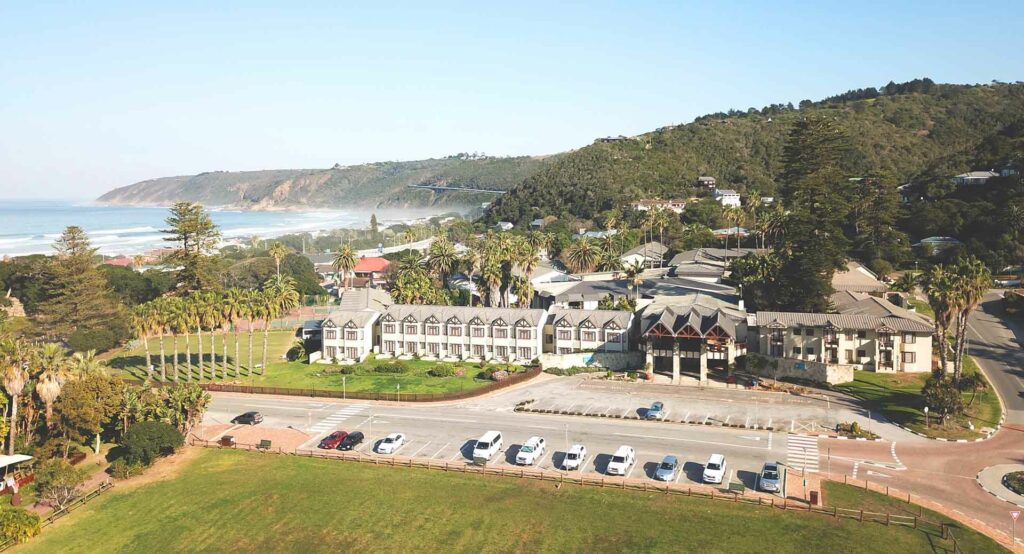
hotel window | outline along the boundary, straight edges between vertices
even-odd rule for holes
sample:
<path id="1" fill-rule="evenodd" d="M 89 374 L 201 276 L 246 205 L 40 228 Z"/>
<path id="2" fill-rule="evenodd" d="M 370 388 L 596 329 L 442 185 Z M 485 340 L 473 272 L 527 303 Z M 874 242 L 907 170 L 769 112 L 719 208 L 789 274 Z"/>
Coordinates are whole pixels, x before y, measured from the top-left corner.
<path id="1" fill-rule="evenodd" d="M 809 328 L 805 330 L 805 335 L 808 336 L 815 336 L 815 330 L 811 328 Z"/>
<path id="2" fill-rule="evenodd" d="M 436 355 L 440 352 L 440 347 L 439 343 L 432 342 L 427 344 L 429 354 Z"/>
<path id="3" fill-rule="evenodd" d="M 336 348 L 332 346 L 333 347 L 326 347 L 324 351 L 325 351 L 325 357 L 330 360 L 335 358 L 336 356 Z"/>
<path id="4" fill-rule="evenodd" d="M 387 334 L 391 334 L 395 333 L 395 325 L 393 324 L 387 324 L 383 325 L 383 332 Z"/>
<path id="5" fill-rule="evenodd" d="M 478 338 L 485 337 L 485 328 L 478 326 L 471 327 L 472 337 L 476 337 Z"/>
<path id="6" fill-rule="evenodd" d="M 449 329 L 449 335 L 458 337 L 463 335 L 463 328 L 460 326 L 450 326 Z"/>
<path id="7" fill-rule="evenodd" d="M 472 349 L 473 353 L 474 356 L 479 357 L 483 357 L 485 353 L 485 350 L 483 345 L 473 345 Z"/>
<path id="8" fill-rule="evenodd" d="M 416 334 L 417 332 L 417 325 L 406 325 L 405 328 L 405 333 L 408 334 Z"/>
<path id="9" fill-rule="evenodd" d="M 324 339 L 327 340 L 333 340 L 337 338 L 337 332 L 334 330 L 326 330 L 328 331 L 324 331 Z"/>
<path id="10" fill-rule="evenodd" d="M 809 355 L 813 355 L 814 353 L 814 348 L 812 347 L 809 347 L 805 348 L 805 354 Z"/>
<path id="11" fill-rule="evenodd" d="M 867 334 L 867 332 L 863 330 L 861 330 L 857 332 L 857 337 L 861 339 L 862 339 L 866 338 Z"/>
<path id="12" fill-rule="evenodd" d="M 531 358 L 531 349 L 529 348 L 522 348 L 522 347 L 518 349 L 519 354 L 519 358 L 523 359 L 527 359 Z"/>
<path id="13" fill-rule="evenodd" d="M 611 342 L 621 342 L 622 338 L 622 332 L 618 331 L 605 331 L 606 341 Z"/>
<path id="14" fill-rule="evenodd" d="M 592 330 L 581 331 L 581 340 L 586 341 L 596 341 L 596 332 Z"/>
<path id="15" fill-rule="evenodd" d="M 903 342 L 907 344 L 914 344 L 916 341 L 916 337 L 917 336 L 912 333 L 904 333 L 903 336 Z"/>
<path id="16" fill-rule="evenodd" d="M 357 359 L 359 356 L 358 350 L 359 349 L 350 347 L 351 348 L 346 348 L 346 354 L 347 358 L 352 359 Z"/>
<path id="17" fill-rule="evenodd" d="M 521 329 L 517 329 L 517 339 L 530 339 L 532 335 L 531 329 L 523 328 L 519 328 Z"/>
<path id="18" fill-rule="evenodd" d="M 358 331 L 352 330 L 347 330 L 345 333 L 345 339 L 348 340 L 358 340 Z"/>
<path id="19" fill-rule="evenodd" d="M 453 344 L 449 346 L 450 352 L 453 356 L 457 357 L 461 357 L 462 353 L 462 345 L 458 344 Z"/>
<path id="20" fill-rule="evenodd" d="M 855 336 L 856 335 L 852 332 L 848 331 L 844 333 L 844 336 L 845 340 L 850 341 L 854 340 Z"/>
<path id="21" fill-rule="evenodd" d="M 801 352 L 801 348 L 799 347 L 793 347 L 792 350 L 792 354 L 795 356 L 799 356 Z"/>
<path id="22" fill-rule="evenodd" d="M 866 350 L 860 349 L 858 351 L 857 349 L 857 354 L 858 358 L 863 358 L 867 357 Z"/>
<path id="23" fill-rule="evenodd" d="M 845 358 L 847 363 L 854 363 L 854 352 L 852 349 L 848 349 L 846 350 L 845 351 Z"/>
<path id="24" fill-rule="evenodd" d="M 558 340 L 571 340 L 571 329 L 558 329 L 557 336 Z"/>
<path id="25" fill-rule="evenodd" d="M 499 338 L 504 339 L 508 338 L 508 329 L 504 327 L 495 327 L 493 330 L 494 338 Z"/>
<path id="26" fill-rule="evenodd" d="M 426 334 L 431 336 L 435 336 L 439 335 L 440 331 L 440 327 L 437 325 L 428 325 L 426 328 Z"/>
<path id="27" fill-rule="evenodd" d="M 500 358 L 506 358 L 508 355 L 508 347 L 504 346 L 495 346 L 495 355 Z"/>
<path id="28" fill-rule="evenodd" d="M 561 354 L 569 354 L 573 352 L 574 351 L 570 348 L 565 348 L 563 347 L 558 349 L 558 353 Z"/>
<path id="29" fill-rule="evenodd" d="M 794 328 L 792 332 L 793 336 L 800 336 L 802 331 L 801 328 Z"/>
<path id="30" fill-rule="evenodd" d="M 916 352 L 902 352 L 902 362 L 907 363 L 916 363 Z"/>
<path id="31" fill-rule="evenodd" d="M 406 342 L 405 351 L 410 354 L 415 354 L 417 351 L 417 343 L 415 342 Z"/>
<path id="32" fill-rule="evenodd" d="M 395 351 L 395 342 L 393 341 L 384 341 L 383 344 L 383 348 L 384 352 L 390 353 L 394 353 Z"/>

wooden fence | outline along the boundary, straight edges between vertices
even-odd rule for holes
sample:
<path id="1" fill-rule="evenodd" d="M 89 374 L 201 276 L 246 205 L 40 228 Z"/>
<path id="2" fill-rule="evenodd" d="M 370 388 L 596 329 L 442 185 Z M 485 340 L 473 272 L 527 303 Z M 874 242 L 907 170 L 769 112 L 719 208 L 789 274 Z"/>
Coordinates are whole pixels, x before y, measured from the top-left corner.
<path id="1" fill-rule="evenodd" d="M 358 452 L 309 449 L 286 450 L 280 447 L 262 449 L 253 444 L 237 444 L 228 448 L 217 442 L 192 437 L 189 444 L 206 447 L 265 452 L 314 458 L 348 461 L 384 466 L 413 468 L 554 482 L 560 485 L 627 490 L 649 493 L 656 492 L 671 496 L 685 496 L 786 510 L 795 510 L 864 522 L 910 527 L 950 542 L 954 554 L 963 552 L 949 525 L 918 516 L 866 511 L 861 509 L 815 506 L 805 501 L 760 494 L 746 495 L 742 492 L 721 491 L 712 487 L 659 483 L 640 479 L 610 478 L 522 467 L 491 467 L 462 462 L 453 462 L 411 457 L 366 455 Z"/>
<path id="2" fill-rule="evenodd" d="M 71 502 L 69 505 L 62 509 L 58 509 L 53 511 L 41 520 L 39 528 L 43 529 L 92 500 L 113 487 L 113 484 L 109 481 L 105 481 L 96 488 Z M 7 550 L 17 544 L 12 538 L 0 544 L 0 552 Z"/>
<path id="3" fill-rule="evenodd" d="M 474 389 L 444 393 L 361 392 L 350 392 L 309 388 L 291 388 L 203 383 L 198 385 L 205 390 L 212 392 L 229 392 L 255 394 L 366 400 L 420 402 L 432 402 L 458 400 L 478 396 L 515 385 L 537 376 L 543 371 L 539 366 L 520 373 L 514 373 L 507 378 Z"/>

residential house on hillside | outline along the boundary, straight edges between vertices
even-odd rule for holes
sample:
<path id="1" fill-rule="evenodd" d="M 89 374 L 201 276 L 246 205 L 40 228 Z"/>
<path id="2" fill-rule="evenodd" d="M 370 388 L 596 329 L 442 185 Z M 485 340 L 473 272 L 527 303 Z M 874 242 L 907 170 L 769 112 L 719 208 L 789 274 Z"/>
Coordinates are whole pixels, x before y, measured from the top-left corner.
<path id="1" fill-rule="evenodd" d="M 962 242 L 952 237 L 932 236 L 923 239 L 917 243 L 912 244 L 912 247 L 930 249 L 932 254 L 936 254 L 940 253 L 946 249 L 962 245 Z"/>
<path id="2" fill-rule="evenodd" d="M 361 257 L 353 269 L 353 286 L 360 287 L 367 287 L 376 288 L 381 286 L 386 283 L 385 273 L 391 262 L 384 258 L 380 257 Z"/>
<path id="3" fill-rule="evenodd" d="M 317 254 L 303 254 L 314 266 L 314 270 L 321 278 L 323 282 L 336 282 L 338 278 L 338 273 L 333 265 L 334 254 L 330 253 L 321 253 Z"/>
<path id="4" fill-rule="evenodd" d="M 599 239 L 608 236 L 613 236 L 618 233 L 618 229 L 591 231 L 581 228 L 576 236 L 575 234 L 572 238 L 580 238 Z"/>
<path id="5" fill-rule="evenodd" d="M 971 171 L 956 176 L 952 179 L 955 185 L 962 186 L 984 185 L 991 178 L 1000 176 L 999 174 L 993 171 Z"/>
<path id="6" fill-rule="evenodd" d="M 648 269 L 662 266 L 664 259 L 668 252 L 668 248 L 658 242 L 655 241 L 643 244 L 627 250 L 620 258 L 623 266 L 628 266 L 635 263 L 641 263 Z"/>
<path id="7" fill-rule="evenodd" d="M 514 224 L 512 222 L 504 221 L 499 221 L 495 226 L 498 230 L 503 231 L 510 231 L 514 228 Z"/>
<path id="8" fill-rule="evenodd" d="M 716 186 L 716 181 L 715 177 L 707 176 L 699 176 L 697 180 L 697 186 L 702 188 L 709 189 L 714 189 Z"/>
<path id="9" fill-rule="evenodd" d="M 739 193 L 737 191 L 729 189 L 719 189 L 714 192 L 714 198 L 724 207 L 735 207 L 739 208 L 742 205 Z"/>
<path id="10" fill-rule="evenodd" d="M 683 373 L 690 374 L 702 383 L 707 383 L 710 369 L 724 371 L 739 356 L 746 353 L 747 327 L 747 315 L 745 311 L 728 302 L 701 294 L 690 294 L 682 296 L 657 296 L 652 303 L 644 308 L 640 325 L 640 346 L 646 357 L 646 362 L 655 372 L 671 374 L 673 384 L 678 384 Z"/>
<path id="11" fill-rule="evenodd" d="M 669 261 L 670 275 L 676 277 L 682 277 L 712 283 L 720 283 L 727 272 L 729 263 L 733 260 L 751 253 L 764 253 L 764 249 L 742 248 L 731 248 L 727 250 L 720 248 L 700 248 L 678 253 Z"/>
<path id="12" fill-rule="evenodd" d="M 630 205 L 632 209 L 639 211 L 649 211 L 653 209 L 661 209 L 671 211 L 677 214 L 681 214 L 685 210 L 686 204 L 686 200 L 674 199 L 665 200 L 661 199 L 643 199 L 632 202 Z"/>
<path id="13" fill-rule="evenodd" d="M 601 352 L 625 352 L 631 349 L 629 334 L 633 320 L 633 312 L 618 310 L 570 310 L 554 308 L 549 313 L 548 323 L 545 329 L 545 350 L 558 354 L 567 354 L 584 351 Z"/>
<path id="14" fill-rule="evenodd" d="M 731 238 L 745 238 L 749 236 L 749 230 L 743 227 L 735 226 L 733 227 L 712 230 L 712 234 L 718 239 Z"/>
<path id="15" fill-rule="evenodd" d="M 1014 161 L 1010 161 L 1000 165 L 998 168 L 998 173 L 1000 177 L 1008 177 L 1016 175 L 1020 173 L 1021 166 L 1018 162 Z"/>

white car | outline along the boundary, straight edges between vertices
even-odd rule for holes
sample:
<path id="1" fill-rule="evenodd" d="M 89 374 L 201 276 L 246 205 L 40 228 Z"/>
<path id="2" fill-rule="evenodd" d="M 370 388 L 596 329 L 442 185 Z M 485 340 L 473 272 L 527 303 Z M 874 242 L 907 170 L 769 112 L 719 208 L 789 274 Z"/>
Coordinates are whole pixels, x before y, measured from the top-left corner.
<path id="1" fill-rule="evenodd" d="M 573 444 L 565 455 L 562 465 L 564 470 L 568 471 L 575 470 L 581 470 L 584 466 L 587 455 L 586 447 L 580 444 Z"/>
<path id="2" fill-rule="evenodd" d="M 533 436 L 528 439 L 520 448 L 516 456 L 516 464 L 521 465 L 534 465 L 543 455 L 546 448 L 546 444 L 544 438 L 537 436 Z"/>
<path id="3" fill-rule="evenodd" d="M 702 477 L 702 480 L 706 483 L 721 484 L 724 478 L 726 469 L 726 460 L 724 456 L 720 454 L 712 454 L 705 466 Z"/>
<path id="4" fill-rule="evenodd" d="M 394 454 L 399 448 L 405 444 L 406 438 L 404 434 L 400 433 L 391 433 L 381 440 L 377 448 L 378 453 L 383 454 Z"/>
<path id="5" fill-rule="evenodd" d="M 624 476 L 628 473 L 635 462 L 635 452 L 633 448 L 629 446 L 623 445 L 618 448 L 611 458 L 606 469 L 606 473 L 610 475 L 617 475 Z"/>

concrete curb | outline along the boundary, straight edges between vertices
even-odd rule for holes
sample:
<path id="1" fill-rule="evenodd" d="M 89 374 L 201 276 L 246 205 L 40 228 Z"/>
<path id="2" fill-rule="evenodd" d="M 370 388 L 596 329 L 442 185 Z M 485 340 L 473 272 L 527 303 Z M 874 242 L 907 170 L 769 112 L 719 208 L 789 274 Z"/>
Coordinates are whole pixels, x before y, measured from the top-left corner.
<path id="1" fill-rule="evenodd" d="M 649 420 L 634 414 L 625 416 L 613 415 L 572 412 L 553 410 L 540 410 L 522 406 L 516 406 L 513 412 L 524 413 L 531 413 L 545 415 L 565 415 L 577 417 L 584 417 L 610 419 L 642 421 L 647 421 L 655 423 L 692 425 L 695 426 L 740 429 L 773 431 L 777 430 L 772 426 L 766 426 L 725 423 L 693 421 Z"/>
<path id="2" fill-rule="evenodd" d="M 849 437 L 840 435 L 828 434 L 822 434 L 810 435 L 803 433 L 786 433 L 789 434 L 799 436 L 815 436 L 819 438 L 826 438 L 840 440 L 851 440 L 869 442 L 883 442 L 887 440 L 881 437 L 872 439 L 860 437 Z"/>
<path id="3" fill-rule="evenodd" d="M 1012 500 L 1007 499 L 1001 496 L 996 492 L 991 490 L 985 486 L 982 482 L 980 478 L 982 472 L 989 468 L 984 468 L 978 472 L 975 479 L 978 485 L 986 492 L 998 499 L 1009 504 L 1022 508 L 1024 508 L 1024 504 L 1020 504 Z"/>

